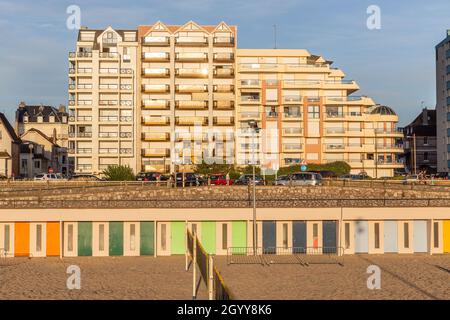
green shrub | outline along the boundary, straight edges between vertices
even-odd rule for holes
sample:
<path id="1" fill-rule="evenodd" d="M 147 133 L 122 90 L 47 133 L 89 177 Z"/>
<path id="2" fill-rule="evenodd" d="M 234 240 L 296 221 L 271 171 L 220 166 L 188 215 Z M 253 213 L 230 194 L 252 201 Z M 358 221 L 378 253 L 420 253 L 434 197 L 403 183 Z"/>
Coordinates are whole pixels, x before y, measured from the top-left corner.
<path id="1" fill-rule="evenodd" d="M 337 161 L 332 163 L 324 164 L 311 164 L 307 165 L 307 171 L 330 171 L 334 172 L 338 176 L 350 173 L 351 167 L 346 162 L 342 161 Z M 293 166 L 284 167 L 280 168 L 278 172 L 278 176 L 290 174 L 290 173 L 301 172 L 301 165 L 291 165 Z"/>
<path id="2" fill-rule="evenodd" d="M 135 180 L 135 176 L 134 176 L 132 168 L 127 165 L 128 166 L 118 165 L 111 165 L 113 166 L 108 166 L 103 172 L 103 174 L 107 180 L 112 181 L 131 181 Z"/>

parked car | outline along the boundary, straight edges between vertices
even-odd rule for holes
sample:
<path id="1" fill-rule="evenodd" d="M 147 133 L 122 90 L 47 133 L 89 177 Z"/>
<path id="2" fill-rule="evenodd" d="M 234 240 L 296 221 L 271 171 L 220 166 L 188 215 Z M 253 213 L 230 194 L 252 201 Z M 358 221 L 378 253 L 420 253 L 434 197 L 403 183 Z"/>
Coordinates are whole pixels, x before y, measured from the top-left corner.
<path id="1" fill-rule="evenodd" d="M 447 180 L 450 179 L 450 173 L 444 172 L 439 172 L 441 173 L 437 173 L 435 176 L 436 179 L 443 179 Z"/>
<path id="2" fill-rule="evenodd" d="M 299 173 L 289 174 L 289 180 L 288 184 L 290 185 L 297 186 L 302 186 L 306 185 L 315 186 L 322 185 L 322 177 L 320 174 L 313 172 L 303 172 Z"/>
<path id="3" fill-rule="evenodd" d="M 253 177 L 253 175 L 251 174 L 243 174 L 233 183 L 236 185 L 247 185 L 251 184 Z M 265 184 L 263 179 L 261 176 L 257 175 L 255 175 L 255 184 L 258 185 L 263 185 Z"/>
<path id="4" fill-rule="evenodd" d="M 161 181 L 161 173 L 157 172 L 140 172 L 136 177 L 136 181 L 158 181 L 158 177 Z"/>
<path id="5" fill-rule="evenodd" d="M 370 178 L 367 174 L 361 173 L 359 174 L 349 174 L 343 175 L 338 178 L 341 180 L 364 180 Z"/>
<path id="6" fill-rule="evenodd" d="M 104 181 L 104 179 L 102 179 L 94 175 L 88 174 L 77 174 L 72 176 L 68 179 L 71 181 Z"/>
<path id="7" fill-rule="evenodd" d="M 200 175 L 193 173 L 184 173 L 184 185 L 187 186 L 198 186 L 205 185 L 205 181 Z M 177 187 L 182 187 L 183 185 L 183 173 L 176 173 L 176 183 Z"/>
<path id="8" fill-rule="evenodd" d="M 274 184 L 277 185 L 288 185 L 288 184 L 290 180 L 288 176 L 289 175 L 281 175 L 283 176 L 279 176 L 275 181 Z"/>
<path id="9" fill-rule="evenodd" d="M 337 178 L 337 174 L 333 171 L 326 170 L 322 170 L 320 171 L 309 171 L 312 172 L 317 173 L 321 175 L 323 179 L 328 179 Z"/>
<path id="10" fill-rule="evenodd" d="M 214 174 L 209 176 L 212 185 L 227 185 L 227 182 L 226 175 L 222 174 Z M 231 185 L 233 184 L 233 180 L 231 179 L 229 179 L 228 184 Z"/>
<path id="11" fill-rule="evenodd" d="M 34 177 L 34 180 L 39 181 L 61 181 L 66 180 L 60 174 L 52 173 L 42 173 L 44 174 L 39 174 Z"/>
<path id="12" fill-rule="evenodd" d="M 413 175 L 406 176 L 403 182 L 403 184 L 419 183 L 420 181 L 420 179 L 418 175 L 417 174 L 413 174 Z"/>

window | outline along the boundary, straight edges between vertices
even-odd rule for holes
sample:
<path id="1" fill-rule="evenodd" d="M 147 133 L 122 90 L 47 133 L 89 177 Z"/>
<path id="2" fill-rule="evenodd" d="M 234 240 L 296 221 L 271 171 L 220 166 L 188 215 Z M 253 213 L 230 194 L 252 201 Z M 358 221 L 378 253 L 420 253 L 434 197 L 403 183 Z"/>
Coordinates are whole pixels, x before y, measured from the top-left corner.
<path id="1" fill-rule="evenodd" d="M 37 225 L 36 226 L 36 252 L 41 252 L 42 250 L 42 226 L 43 225 L 39 224 Z"/>
<path id="2" fill-rule="evenodd" d="M 49 122 L 54 123 L 55 122 L 55 118 L 53 115 L 49 117 Z"/>
<path id="3" fill-rule="evenodd" d="M 318 247 L 318 225 L 319 224 L 315 223 L 313 225 L 313 247 L 316 248 Z"/>
<path id="4" fill-rule="evenodd" d="M 423 139 L 424 141 L 424 145 L 428 145 L 428 138 L 426 135 Z"/>
<path id="5" fill-rule="evenodd" d="M 136 247 L 135 243 L 136 237 L 136 225 L 134 224 L 130 224 L 130 251 L 134 251 Z"/>
<path id="6" fill-rule="evenodd" d="M 69 224 L 68 227 L 68 251 L 71 252 L 73 251 L 73 224 Z"/>
<path id="7" fill-rule="evenodd" d="M 40 123 L 44 122 L 43 121 L 43 117 L 42 116 L 38 116 L 37 118 L 37 122 Z"/>
<path id="8" fill-rule="evenodd" d="M 320 118 L 320 106 L 308 106 L 308 118 L 311 119 L 316 119 Z"/>
<path id="9" fill-rule="evenodd" d="M 41 161 L 37 160 L 35 161 L 34 162 L 34 168 L 39 169 L 40 169 L 40 162 Z"/>
<path id="10" fill-rule="evenodd" d="M 287 223 L 283 223 L 282 227 L 283 243 L 283 248 L 287 249 L 288 247 L 288 225 Z"/>
<path id="11" fill-rule="evenodd" d="M 162 224 L 161 227 L 161 249 L 165 251 L 167 246 L 166 241 L 166 224 Z"/>
<path id="12" fill-rule="evenodd" d="M 9 250 L 10 252 L 10 225 L 5 225 L 4 228 L 4 250 L 6 254 Z"/>
<path id="13" fill-rule="evenodd" d="M 429 156 L 428 152 L 424 152 L 423 159 L 424 161 L 428 161 L 428 156 Z"/>
<path id="14" fill-rule="evenodd" d="M 345 223 L 345 228 L 344 232 L 345 236 L 345 249 L 349 249 L 350 247 L 350 223 Z"/>
<path id="15" fill-rule="evenodd" d="M 433 236 L 434 248 L 438 248 L 439 246 L 439 222 L 434 222 L 433 225 Z"/>
<path id="16" fill-rule="evenodd" d="M 409 248 L 409 224 L 407 223 L 405 223 L 403 224 L 404 228 L 404 248 Z"/>
<path id="17" fill-rule="evenodd" d="M 227 250 L 228 248 L 228 226 L 225 222 L 223 225 L 222 223 L 222 248 L 223 250 Z"/>
<path id="18" fill-rule="evenodd" d="M 379 223 L 375 223 L 374 226 L 374 233 L 375 243 L 374 245 L 375 249 L 379 249 L 380 247 L 380 225 Z"/>
<path id="19" fill-rule="evenodd" d="M 104 244 L 105 246 L 104 240 L 105 230 L 105 226 L 104 224 L 100 224 L 99 227 L 99 251 L 104 251 Z"/>
<path id="20" fill-rule="evenodd" d="M 26 160 L 28 159 L 21 159 L 21 168 L 24 170 L 26 170 L 28 161 Z"/>

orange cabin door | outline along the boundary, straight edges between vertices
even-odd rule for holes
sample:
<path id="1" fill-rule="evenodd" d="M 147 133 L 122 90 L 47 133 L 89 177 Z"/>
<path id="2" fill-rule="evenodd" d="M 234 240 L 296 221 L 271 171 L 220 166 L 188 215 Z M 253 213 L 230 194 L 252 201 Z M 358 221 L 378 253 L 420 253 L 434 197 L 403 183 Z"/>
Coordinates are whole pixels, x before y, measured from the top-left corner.
<path id="1" fill-rule="evenodd" d="M 16 222 L 15 224 L 14 243 L 14 255 L 18 257 L 24 257 L 24 256 L 28 257 L 30 253 L 30 226 L 28 222 Z"/>
<path id="2" fill-rule="evenodd" d="M 48 222 L 46 228 L 46 256 L 59 256 L 60 254 L 60 223 L 58 222 Z"/>

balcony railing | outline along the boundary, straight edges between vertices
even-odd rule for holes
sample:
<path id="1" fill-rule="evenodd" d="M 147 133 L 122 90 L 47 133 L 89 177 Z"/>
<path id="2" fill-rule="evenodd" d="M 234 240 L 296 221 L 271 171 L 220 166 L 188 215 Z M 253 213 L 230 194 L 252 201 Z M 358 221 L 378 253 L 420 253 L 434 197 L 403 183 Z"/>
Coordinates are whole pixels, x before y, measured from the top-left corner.
<path id="1" fill-rule="evenodd" d="M 77 148 L 77 153 L 80 154 L 91 154 L 92 152 L 92 148 Z"/>
<path id="2" fill-rule="evenodd" d="M 345 128 L 337 127 L 335 128 L 326 128 L 326 133 L 331 134 L 335 134 L 340 133 L 338 134 L 345 133 Z"/>
<path id="3" fill-rule="evenodd" d="M 235 121 L 234 122 L 234 117 L 213 117 L 213 124 L 219 126 L 224 125 L 222 126 L 227 126 L 234 125 Z"/>
<path id="4" fill-rule="evenodd" d="M 234 46 L 235 42 L 235 41 L 234 37 L 228 37 L 220 36 L 218 37 L 214 37 L 213 40 L 213 44 L 216 46 Z"/>
<path id="5" fill-rule="evenodd" d="M 77 103 L 79 105 L 92 105 L 92 100 L 78 100 Z"/>
<path id="6" fill-rule="evenodd" d="M 121 137 L 119 138 L 126 138 L 124 139 L 132 138 L 132 132 L 120 132 L 119 136 Z"/>
<path id="7" fill-rule="evenodd" d="M 300 103 L 302 101 L 302 97 L 297 95 L 287 95 L 283 96 L 283 102 L 286 103 Z"/>
<path id="8" fill-rule="evenodd" d="M 220 100 L 216 100 L 212 103 L 214 103 L 214 109 L 221 110 L 229 110 L 234 109 L 234 101 Z"/>
<path id="9" fill-rule="evenodd" d="M 298 119 L 302 117 L 302 114 L 299 112 L 283 112 L 283 119 L 286 120 L 294 120 Z"/>
<path id="10" fill-rule="evenodd" d="M 142 73 L 143 76 L 148 77 L 157 77 L 155 78 L 162 77 L 168 77 L 170 74 L 170 70 L 167 68 L 145 68 Z"/>
<path id="11" fill-rule="evenodd" d="M 215 68 L 214 71 L 214 77 L 220 78 L 224 78 L 233 77 L 234 75 L 234 69 L 232 68 Z"/>
<path id="12" fill-rule="evenodd" d="M 208 118 L 206 117 L 199 117 L 201 116 L 195 117 L 176 117 L 175 119 L 176 125 L 190 125 L 188 126 L 197 125 L 207 125 L 208 123 Z"/>
<path id="13" fill-rule="evenodd" d="M 120 103 L 116 100 L 99 100 L 99 105 L 104 106 L 116 106 Z"/>
<path id="14" fill-rule="evenodd" d="M 213 60 L 216 62 L 233 62 L 234 60 L 234 54 L 232 53 L 214 53 Z"/>
<path id="15" fill-rule="evenodd" d="M 78 122 L 88 121 L 92 121 L 92 116 L 78 116 L 77 119 Z"/>
<path id="16" fill-rule="evenodd" d="M 78 164 L 77 166 L 77 170 L 79 171 L 92 170 L 92 165 L 90 164 Z"/>
<path id="17" fill-rule="evenodd" d="M 117 138 L 119 135 L 119 133 L 117 132 L 99 132 L 98 135 L 99 138 Z"/>
<path id="18" fill-rule="evenodd" d="M 284 128 L 283 130 L 283 134 L 286 135 L 301 135 L 303 132 L 303 128 L 300 128 L 292 127 L 290 128 Z"/>
<path id="19" fill-rule="evenodd" d="M 303 145 L 301 144 L 293 143 L 291 144 L 283 144 L 283 151 L 286 152 L 297 152 L 302 150 L 303 149 Z"/>
<path id="20" fill-rule="evenodd" d="M 116 52 L 100 52 L 99 54 L 99 58 L 102 59 L 117 59 L 119 58 L 119 54 Z"/>
<path id="21" fill-rule="evenodd" d="M 119 85 L 117 84 L 99 84 L 99 89 L 102 90 L 117 90 L 119 87 Z"/>
<path id="22" fill-rule="evenodd" d="M 169 141 L 170 139 L 170 135 L 169 133 L 153 132 L 142 132 L 142 134 L 141 136 L 143 140 L 148 141 Z"/>
<path id="23" fill-rule="evenodd" d="M 143 100 L 142 103 L 143 108 L 148 109 L 168 109 L 170 106 L 170 102 L 169 100 L 159 99 L 145 99 L 147 100 Z"/>
<path id="24" fill-rule="evenodd" d="M 169 117 L 153 116 L 146 116 L 141 118 L 141 122 L 145 125 L 166 125 L 170 124 L 170 120 Z"/>
<path id="25" fill-rule="evenodd" d="M 117 122 L 119 118 L 118 116 L 100 116 L 99 119 L 100 122 Z"/>
<path id="26" fill-rule="evenodd" d="M 169 61 L 170 59 L 170 54 L 167 52 L 144 52 L 142 55 L 143 60 L 146 61 Z"/>
<path id="27" fill-rule="evenodd" d="M 115 68 L 100 68 L 99 71 L 100 74 L 108 74 L 117 75 L 119 73 L 119 69 Z"/>
<path id="28" fill-rule="evenodd" d="M 129 107 L 133 106 L 133 101 L 131 100 L 120 100 L 120 106 Z"/>
<path id="29" fill-rule="evenodd" d="M 176 92 L 183 93 L 203 92 L 208 92 L 208 87 L 207 85 L 199 84 L 181 84 L 175 86 Z"/>
<path id="30" fill-rule="evenodd" d="M 92 136 L 92 132 L 79 132 L 75 135 L 79 138 L 91 138 Z M 70 132 L 69 135 L 70 137 Z"/>
<path id="31" fill-rule="evenodd" d="M 91 74 L 93 70 L 91 69 L 93 68 L 78 68 L 77 71 L 77 73 L 82 74 Z"/>
<path id="32" fill-rule="evenodd" d="M 192 110 L 201 109 L 207 109 L 208 107 L 208 101 L 198 100 L 187 100 L 185 101 L 182 100 L 174 102 L 177 109 L 187 109 Z"/>
<path id="33" fill-rule="evenodd" d="M 338 144 L 334 143 L 336 144 L 325 144 L 327 150 L 341 150 L 345 149 L 345 144 L 341 143 L 336 143 Z"/>
<path id="34" fill-rule="evenodd" d="M 120 116 L 120 121 L 123 122 L 132 122 L 133 118 L 132 116 Z"/>
<path id="35" fill-rule="evenodd" d="M 169 37 L 161 36 L 146 36 L 148 37 L 144 37 L 143 42 L 145 45 L 162 46 L 166 46 L 170 44 L 170 39 Z"/>
<path id="36" fill-rule="evenodd" d="M 70 52 L 69 54 L 69 58 L 76 58 L 74 57 L 83 58 L 92 58 L 92 52 Z"/>
<path id="37" fill-rule="evenodd" d="M 118 154 L 119 152 L 120 151 L 116 148 L 99 148 L 98 150 L 99 154 Z"/>
<path id="38" fill-rule="evenodd" d="M 175 44 L 178 45 L 187 45 L 204 46 L 208 45 L 208 38 L 207 38 L 203 36 L 180 36 L 175 38 Z"/>
<path id="39" fill-rule="evenodd" d="M 131 148 L 120 148 L 120 154 L 131 154 L 133 153 L 133 149 Z"/>
<path id="40" fill-rule="evenodd" d="M 175 55 L 175 59 L 176 61 L 185 62 L 204 62 L 208 61 L 208 53 L 204 52 L 177 52 Z"/>
<path id="41" fill-rule="evenodd" d="M 170 86 L 167 84 L 143 84 L 142 87 L 142 91 L 146 93 L 166 93 L 170 91 Z"/>
<path id="42" fill-rule="evenodd" d="M 178 77 L 197 78 L 206 78 L 208 75 L 208 69 L 204 68 L 177 68 L 179 69 L 175 69 L 175 75 Z"/>
<path id="43" fill-rule="evenodd" d="M 258 103 L 260 102 L 260 98 L 258 94 L 258 96 L 249 96 L 241 95 L 241 102 L 244 103 Z"/>
<path id="44" fill-rule="evenodd" d="M 226 92 L 233 93 L 234 93 L 234 85 L 214 85 L 213 87 L 213 91 L 215 92 L 228 93 Z"/>
<path id="45" fill-rule="evenodd" d="M 162 148 L 149 148 L 147 149 L 142 149 L 141 151 L 141 155 L 145 157 L 169 157 L 170 155 L 170 149 Z"/>
<path id="46" fill-rule="evenodd" d="M 121 68 L 120 70 L 120 74 L 123 76 L 127 75 L 131 76 L 133 73 L 133 69 L 129 68 Z"/>
<path id="47" fill-rule="evenodd" d="M 243 119 L 259 119 L 261 116 L 262 115 L 258 112 L 241 112 L 240 116 L 242 120 Z"/>

